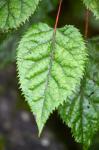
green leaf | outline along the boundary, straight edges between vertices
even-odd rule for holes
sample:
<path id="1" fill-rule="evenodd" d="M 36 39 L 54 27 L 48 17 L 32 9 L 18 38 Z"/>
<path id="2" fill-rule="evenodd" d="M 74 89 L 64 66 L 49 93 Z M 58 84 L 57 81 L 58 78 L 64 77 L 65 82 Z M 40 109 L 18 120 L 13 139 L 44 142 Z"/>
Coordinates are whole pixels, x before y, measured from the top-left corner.
<path id="1" fill-rule="evenodd" d="M 83 0 L 84 3 L 89 10 L 93 12 L 97 19 L 99 19 L 99 0 Z"/>
<path id="2" fill-rule="evenodd" d="M 84 71 L 85 62 L 86 58 L 86 50 L 84 42 L 82 37 L 78 30 L 72 26 L 66 26 L 57 30 L 56 35 L 54 34 L 54 30 L 47 25 L 42 23 L 35 25 L 25 34 L 20 43 L 18 49 L 17 60 L 18 72 L 23 93 L 31 109 L 35 116 L 38 125 L 39 131 L 40 134 L 41 132 L 43 127 L 50 114 L 61 104 L 66 100 L 67 96 L 71 95 L 72 93 L 75 89 L 76 84 L 79 84 Z"/>
<path id="3" fill-rule="evenodd" d="M 64 122 L 70 127 L 74 137 L 76 141 L 82 143 L 83 145 L 83 149 L 87 150 L 90 145 L 94 135 L 99 128 L 99 38 L 95 39 L 93 39 L 89 41 L 87 45 L 89 52 L 89 61 L 86 68 L 86 74 L 83 80 L 82 81 L 81 86 L 78 88 L 77 88 L 76 92 L 74 92 L 73 96 L 68 98 L 64 104 L 63 106 L 60 106 L 59 111 L 59 113 Z"/>
<path id="4" fill-rule="evenodd" d="M 18 26 L 26 21 L 26 19 L 28 19 L 31 14 L 33 14 L 40 0 L 0 0 L 0 30 L 7 30 L 9 29 L 18 27 Z"/>

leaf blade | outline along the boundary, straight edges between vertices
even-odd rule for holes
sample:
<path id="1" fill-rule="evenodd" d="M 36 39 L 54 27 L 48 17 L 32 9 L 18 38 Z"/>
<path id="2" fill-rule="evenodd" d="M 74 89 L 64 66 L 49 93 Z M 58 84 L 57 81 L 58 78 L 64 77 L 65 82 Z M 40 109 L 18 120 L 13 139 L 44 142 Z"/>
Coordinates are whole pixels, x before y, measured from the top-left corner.
<path id="1" fill-rule="evenodd" d="M 77 29 L 72 26 L 66 26 L 63 28 L 57 30 L 56 35 L 53 34 L 54 30 L 45 24 L 41 23 L 33 26 L 27 33 L 23 38 L 18 48 L 17 62 L 20 81 L 22 90 L 30 106 L 32 111 L 36 117 L 37 125 L 38 123 L 39 132 L 40 134 L 42 130 L 45 123 L 49 116 L 59 105 L 63 103 L 67 96 L 70 95 L 75 88 L 76 84 L 79 84 L 84 70 L 84 66 L 86 58 L 86 50 L 85 45 L 83 41 L 83 39 Z M 62 43 L 61 45 L 58 43 Z M 73 37 L 75 36 L 76 38 Z"/>
<path id="2" fill-rule="evenodd" d="M 93 12 L 93 13 L 97 20 L 98 18 L 99 20 L 99 1 L 97 0 L 83 0 L 84 3 L 89 10 Z"/>
<path id="3" fill-rule="evenodd" d="M 92 39 L 92 40 L 88 42 L 87 47 L 88 45 L 89 55 L 89 61 L 86 68 L 86 74 L 82 82 L 80 87 L 77 87 L 77 90 L 72 97 L 68 98 L 68 99 L 64 105 L 59 107 L 59 113 L 64 122 L 70 127 L 74 137 L 76 141 L 83 144 L 83 149 L 87 150 L 89 147 L 92 141 L 94 135 L 99 129 L 99 88 L 99 83 L 98 85 L 99 77 L 99 72 L 98 74 L 99 66 L 99 60 L 98 62 L 99 50 L 98 44 L 99 39 L 98 38 L 96 39 Z M 95 45 L 94 43 L 95 41 Z"/>
<path id="4" fill-rule="evenodd" d="M 30 1 L 26 0 L 1 0 L 0 3 L 0 30 L 8 31 L 8 29 L 10 29 L 18 27 L 28 19 L 34 12 L 40 0 L 28 0 Z"/>

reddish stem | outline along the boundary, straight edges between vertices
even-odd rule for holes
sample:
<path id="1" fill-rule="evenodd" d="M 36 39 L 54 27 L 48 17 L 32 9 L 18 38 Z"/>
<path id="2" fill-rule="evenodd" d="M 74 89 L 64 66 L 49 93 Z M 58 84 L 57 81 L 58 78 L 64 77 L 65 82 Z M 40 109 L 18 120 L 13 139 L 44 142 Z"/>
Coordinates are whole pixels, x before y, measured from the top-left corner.
<path id="1" fill-rule="evenodd" d="M 54 33 L 56 33 L 56 31 L 59 19 L 61 8 L 62 4 L 62 0 L 60 0 L 59 5 L 58 11 L 55 24 L 54 29 Z"/>
<path id="2" fill-rule="evenodd" d="M 87 8 L 85 16 L 85 38 L 86 40 L 88 36 L 89 26 L 89 10 Z"/>

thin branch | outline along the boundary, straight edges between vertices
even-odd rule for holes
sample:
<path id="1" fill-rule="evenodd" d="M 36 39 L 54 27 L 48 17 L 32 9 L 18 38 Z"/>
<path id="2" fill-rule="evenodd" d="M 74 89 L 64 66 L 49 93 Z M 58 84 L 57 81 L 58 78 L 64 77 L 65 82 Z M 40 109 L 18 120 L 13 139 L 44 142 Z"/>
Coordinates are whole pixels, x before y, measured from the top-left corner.
<path id="1" fill-rule="evenodd" d="M 89 27 L 89 10 L 87 8 L 85 15 L 85 39 L 89 38 L 88 37 Z"/>
<path id="2" fill-rule="evenodd" d="M 55 24 L 54 29 L 54 33 L 56 33 L 56 31 L 59 19 L 61 9 L 62 3 L 63 0 L 60 0 L 59 5 L 58 11 Z"/>

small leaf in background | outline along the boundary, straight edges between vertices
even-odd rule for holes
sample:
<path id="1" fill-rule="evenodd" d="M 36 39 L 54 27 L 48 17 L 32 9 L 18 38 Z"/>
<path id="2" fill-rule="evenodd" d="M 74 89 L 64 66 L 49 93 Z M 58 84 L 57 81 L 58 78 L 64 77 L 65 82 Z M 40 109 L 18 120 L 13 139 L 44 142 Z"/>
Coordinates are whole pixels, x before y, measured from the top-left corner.
<path id="1" fill-rule="evenodd" d="M 40 0 L 9 0 L 11 1 L 7 0 L 0 0 L 0 30 L 6 30 L 18 27 L 18 26 L 26 21 L 26 19 L 28 19 L 31 14 L 33 14 Z"/>
<path id="2" fill-rule="evenodd" d="M 87 150 L 90 145 L 94 135 L 99 128 L 99 38 L 94 38 L 96 39 L 89 40 L 87 44 L 87 45 L 89 52 L 89 61 L 86 68 L 86 73 L 85 77 L 82 81 L 81 86 L 79 89 L 78 87 L 76 92 L 74 92 L 73 96 L 67 99 L 66 104 L 65 102 L 63 106 L 60 106 L 59 111 L 59 113 L 64 122 L 70 127 L 74 137 L 76 141 L 82 143 L 85 150 Z"/>
<path id="3" fill-rule="evenodd" d="M 30 107 L 36 118 L 39 130 L 39 133 L 41 133 L 43 127 L 49 117 L 50 114 L 61 104 L 66 100 L 67 96 L 70 96 L 75 90 L 76 85 L 78 85 L 83 75 L 87 54 L 85 44 L 83 39 L 81 35 L 78 30 L 72 26 L 66 26 L 63 28 L 57 29 L 56 36 L 53 34 L 54 30 L 47 25 L 42 23 L 33 26 L 23 37 L 19 44 L 17 58 L 18 74 L 22 90 L 25 97 Z"/>
<path id="4" fill-rule="evenodd" d="M 93 12 L 97 19 L 99 19 L 99 0 L 83 0 L 84 3 L 89 10 Z"/>

